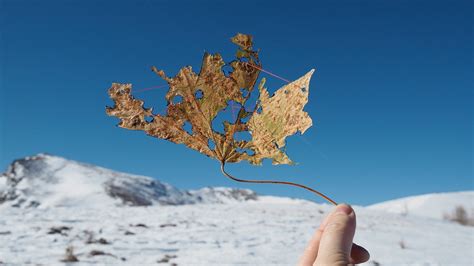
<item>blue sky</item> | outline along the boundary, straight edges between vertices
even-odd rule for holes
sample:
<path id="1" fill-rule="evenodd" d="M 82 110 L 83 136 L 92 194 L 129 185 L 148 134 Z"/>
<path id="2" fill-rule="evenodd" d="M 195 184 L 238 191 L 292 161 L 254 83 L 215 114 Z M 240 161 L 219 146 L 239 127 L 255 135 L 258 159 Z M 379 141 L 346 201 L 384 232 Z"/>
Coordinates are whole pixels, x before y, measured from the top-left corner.
<path id="1" fill-rule="evenodd" d="M 219 173 L 219 163 L 182 146 L 116 127 L 117 119 L 105 116 L 104 107 L 111 104 L 106 92 L 112 82 L 130 82 L 136 90 L 165 84 L 149 70 L 153 64 L 173 76 L 182 66 L 190 65 L 198 71 L 203 52 L 219 52 L 230 62 L 236 49 L 228 39 L 238 32 L 252 34 L 265 68 L 288 79 L 296 79 L 312 68 L 317 69 L 311 83 L 310 100 L 305 109 L 313 118 L 314 126 L 303 135 L 287 138 L 287 152 L 298 166 L 272 166 L 267 160 L 261 168 L 244 163 L 229 165 L 229 171 L 239 177 L 289 180 L 306 184 L 322 191 L 339 201 L 354 204 L 367 204 L 413 194 L 473 189 L 472 146 L 472 72 L 472 1 L 287 1 L 281 2 L 193 1 L 25 1 L 1 0 L 0 109 L 0 167 L 5 169 L 13 159 L 44 152 L 127 172 L 155 177 L 184 189 L 208 186 L 227 186 L 251 188 L 260 193 L 305 198 L 322 202 L 310 193 L 292 187 L 269 185 L 246 185 L 229 181 Z M 134 94 L 156 109 L 164 108 L 165 88 Z M 268 77 L 267 87 L 272 91 L 283 85 L 282 81 Z"/>

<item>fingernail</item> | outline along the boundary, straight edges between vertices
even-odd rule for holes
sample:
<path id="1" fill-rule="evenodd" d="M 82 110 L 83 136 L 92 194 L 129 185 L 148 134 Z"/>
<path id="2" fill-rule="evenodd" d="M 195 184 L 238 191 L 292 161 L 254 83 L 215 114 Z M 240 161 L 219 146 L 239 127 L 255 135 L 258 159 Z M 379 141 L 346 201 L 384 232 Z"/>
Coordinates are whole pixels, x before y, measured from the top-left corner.
<path id="1" fill-rule="evenodd" d="M 353 210 L 350 205 L 344 204 L 340 204 L 338 205 L 337 206 L 335 212 L 339 212 L 344 213 L 347 215 L 351 214 L 353 211 Z"/>

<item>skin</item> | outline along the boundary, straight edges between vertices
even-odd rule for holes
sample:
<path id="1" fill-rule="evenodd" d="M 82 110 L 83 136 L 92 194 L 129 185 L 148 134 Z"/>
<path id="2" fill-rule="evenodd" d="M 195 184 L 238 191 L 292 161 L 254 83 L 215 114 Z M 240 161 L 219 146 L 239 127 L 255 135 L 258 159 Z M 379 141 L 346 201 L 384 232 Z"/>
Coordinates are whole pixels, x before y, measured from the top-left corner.
<path id="1" fill-rule="evenodd" d="M 354 210 L 348 205 L 344 204 L 339 204 L 323 221 L 311 239 L 300 260 L 299 266 L 322 265 L 345 265 L 362 263 L 368 261 L 370 257 L 369 253 L 365 248 L 353 243 L 353 239 L 356 227 L 356 218 Z"/>

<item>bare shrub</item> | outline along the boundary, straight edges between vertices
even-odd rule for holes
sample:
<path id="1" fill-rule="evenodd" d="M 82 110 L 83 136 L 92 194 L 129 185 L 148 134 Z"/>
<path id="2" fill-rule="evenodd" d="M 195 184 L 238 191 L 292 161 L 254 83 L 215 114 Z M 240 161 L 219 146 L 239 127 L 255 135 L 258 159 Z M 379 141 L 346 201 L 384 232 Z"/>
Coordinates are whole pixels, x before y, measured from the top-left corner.
<path id="1" fill-rule="evenodd" d="M 465 208 L 460 205 L 455 207 L 451 214 L 445 214 L 443 219 L 458 223 L 462 225 L 469 226 L 474 226 L 474 217 L 471 215 L 469 215 Z"/>
<path id="2" fill-rule="evenodd" d="M 86 230 L 84 232 L 87 238 L 85 243 L 88 244 L 101 244 L 105 245 L 110 244 L 110 242 L 103 238 L 100 238 L 96 239 L 94 233 L 94 232 Z"/>
<path id="3" fill-rule="evenodd" d="M 78 259 L 74 253 L 74 248 L 71 246 L 69 246 L 66 248 L 65 255 L 64 259 L 60 260 L 63 262 L 76 262 L 80 261 Z"/>

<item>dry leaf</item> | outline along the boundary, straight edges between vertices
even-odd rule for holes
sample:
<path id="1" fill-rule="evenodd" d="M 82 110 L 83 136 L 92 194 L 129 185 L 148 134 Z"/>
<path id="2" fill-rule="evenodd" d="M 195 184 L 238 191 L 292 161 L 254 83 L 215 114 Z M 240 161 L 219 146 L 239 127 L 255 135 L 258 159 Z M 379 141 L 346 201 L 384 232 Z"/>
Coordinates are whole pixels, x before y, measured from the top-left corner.
<path id="1" fill-rule="evenodd" d="M 261 113 L 254 113 L 247 124 L 252 136 L 253 149 L 256 151 L 254 156 L 248 159 L 255 164 L 260 164 L 263 158 L 273 158 L 273 164 L 292 164 L 292 162 L 282 150 L 285 145 L 285 139 L 299 131 L 303 133 L 312 125 L 312 121 L 308 114 L 302 110 L 308 101 L 309 82 L 314 70 L 312 70 L 299 79 L 284 86 L 275 92 L 273 97 L 269 97 L 268 91 L 264 88 L 260 88 L 260 101 Z"/>
<path id="2" fill-rule="evenodd" d="M 312 125 L 312 120 L 303 109 L 308 100 L 309 82 L 314 69 L 299 79 L 284 86 L 276 91 L 272 97 L 264 87 L 265 79 L 263 78 L 258 86 L 259 99 L 251 109 L 246 109 L 261 69 L 258 51 L 252 50 L 252 36 L 239 33 L 230 40 L 238 46 L 235 60 L 229 63 L 232 69 L 230 75 L 225 75 L 222 69 L 225 64 L 220 54 L 205 54 L 199 74 L 194 73 L 191 67 L 183 67 L 174 78 L 167 77 L 164 72 L 153 67 L 152 70 L 169 84 L 169 90 L 166 95 L 167 105 L 166 115 L 153 114 L 151 109 L 143 108 L 143 101 L 135 99 L 131 94 L 131 84 L 113 83 L 108 92 L 115 105 L 106 109 L 107 114 L 120 119 L 119 127 L 134 130 L 141 130 L 151 136 L 182 144 L 219 161 L 224 175 L 238 182 L 282 184 L 296 186 L 312 192 L 337 205 L 335 201 L 318 191 L 303 185 L 286 181 L 262 180 L 247 180 L 234 177 L 225 171 L 225 164 L 229 162 L 238 162 L 246 160 L 252 164 L 261 164 L 264 158 L 272 159 L 272 164 L 293 164 L 284 151 L 286 138 L 298 132 L 303 133 Z M 233 101 L 241 105 L 235 121 L 224 121 L 224 133 L 216 131 L 212 125 L 217 116 Z M 235 140 L 235 134 L 239 132 L 250 132 L 251 140 Z M 184 128 L 186 122 L 192 125 L 192 132 L 188 133 Z"/>
<path id="3" fill-rule="evenodd" d="M 260 164 L 264 158 L 270 158 L 274 164 L 291 164 L 291 161 L 282 149 L 285 145 L 285 138 L 299 131 L 302 133 L 312 125 L 311 118 L 303 109 L 308 100 L 309 82 L 313 69 L 301 78 L 282 87 L 271 97 L 261 82 L 259 87 L 260 99 L 258 103 L 254 103 L 251 111 L 244 109 L 254 89 L 261 67 L 257 51 L 252 51 L 252 36 L 239 33 L 230 40 L 238 46 L 237 59 L 231 62 L 232 71 L 227 77 L 222 69 L 225 64 L 220 54 L 205 54 L 199 74 L 195 73 L 191 67 L 183 67 L 175 77 L 169 78 L 164 72 L 153 67 L 153 71 L 169 84 L 169 90 L 166 95 L 167 105 L 166 115 L 153 114 L 151 109 L 143 108 L 143 101 L 135 99 L 131 94 L 131 84 L 113 83 L 108 92 L 116 106 L 107 108 L 107 114 L 120 119 L 119 127 L 135 130 L 142 130 L 149 135 L 185 145 L 223 163 L 247 160 L 253 164 Z M 235 121 L 224 121 L 224 132 L 221 133 L 212 128 L 212 122 L 228 105 L 231 100 L 242 105 Z M 235 140 L 235 133 L 249 131 L 253 139 L 239 141 Z M 187 121 L 193 126 L 191 135 L 183 127 Z"/>

